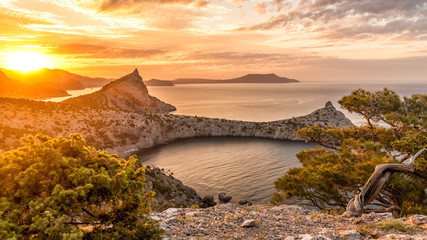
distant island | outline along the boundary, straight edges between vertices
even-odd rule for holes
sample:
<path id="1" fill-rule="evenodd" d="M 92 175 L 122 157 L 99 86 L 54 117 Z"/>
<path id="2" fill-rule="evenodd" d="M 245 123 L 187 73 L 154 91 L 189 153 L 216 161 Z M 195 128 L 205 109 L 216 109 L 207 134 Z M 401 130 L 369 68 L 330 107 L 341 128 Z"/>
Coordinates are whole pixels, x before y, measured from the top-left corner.
<path id="1" fill-rule="evenodd" d="M 280 77 L 273 73 L 269 74 L 248 74 L 241 77 L 229 79 L 214 79 L 192 78 L 180 78 L 173 80 L 166 80 L 152 79 L 145 82 L 145 85 L 150 86 L 173 86 L 179 84 L 206 84 L 229 83 L 288 83 L 299 82 L 298 80 L 286 78 L 287 77 Z"/>
<path id="2" fill-rule="evenodd" d="M 146 86 L 173 86 L 175 85 L 173 81 L 166 80 L 152 79 L 151 80 L 145 81 L 144 82 Z"/>
<path id="3" fill-rule="evenodd" d="M 44 99 L 48 98 L 69 96 L 66 90 L 79 90 L 87 88 L 103 86 L 111 81 L 113 79 L 99 78 L 94 78 L 83 76 L 59 69 L 51 69 L 45 68 L 38 70 L 28 72 L 24 72 L 2 68 L 0 68 L 0 97 L 2 97 L 36 99 Z"/>

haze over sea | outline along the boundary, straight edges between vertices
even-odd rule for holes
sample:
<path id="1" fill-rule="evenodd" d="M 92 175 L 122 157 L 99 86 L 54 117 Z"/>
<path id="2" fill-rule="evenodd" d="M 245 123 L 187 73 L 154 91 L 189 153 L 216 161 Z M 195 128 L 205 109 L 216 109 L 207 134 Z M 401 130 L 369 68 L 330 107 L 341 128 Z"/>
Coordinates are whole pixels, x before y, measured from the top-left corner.
<path id="1" fill-rule="evenodd" d="M 195 188 L 199 194 L 203 196 L 209 194 L 216 195 L 222 191 L 233 196 L 233 202 L 247 199 L 258 202 L 268 202 L 274 192 L 274 181 L 283 175 L 290 168 L 302 165 L 294 155 L 302 150 L 316 147 L 310 143 L 269 140 L 270 139 L 224 138 L 200 138 L 183 140 L 140 152 L 137 157 L 147 165 L 152 165 L 169 170 L 185 184 Z M 148 86 L 149 94 L 177 107 L 177 111 L 172 114 L 178 114 L 252 121 L 270 121 L 295 117 L 308 114 L 315 110 L 323 107 L 327 101 L 331 101 L 336 108 L 344 112 L 356 125 L 364 124 L 364 119 L 354 114 L 350 114 L 345 110 L 341 109 L 337 101 L 343 96 L 358 88 L 374 91 L 380 90 L 386 87 L 395 91 L 401 96 L 409 96 L 415 93 L 427 94 L 427 83 L 420 83 L 330 82 L 319 82 L 315 81 L 286 84 L 202 84 L 176 85 L 172 87 L 156 86 Z"/>

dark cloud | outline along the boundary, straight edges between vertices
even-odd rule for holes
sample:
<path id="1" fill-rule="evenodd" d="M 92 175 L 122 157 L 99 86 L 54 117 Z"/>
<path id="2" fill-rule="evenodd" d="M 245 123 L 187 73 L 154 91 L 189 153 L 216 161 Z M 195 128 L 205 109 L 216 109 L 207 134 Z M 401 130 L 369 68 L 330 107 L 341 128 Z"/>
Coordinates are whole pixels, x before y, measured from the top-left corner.
<path id="1" fill-rule="evenodd" d="M 80 58 L 149 58 L 158 55 L 166 53 L 167 52 L 162 50 L 156 49 L 136 49 L 120 47 L 109 47 L 104 45 L 90 44 L 73 43 L 71 44 L 66 44 L 57 46 L 51 49 L 51 53 L 56 54 L 67 54 L 76 55 Z"/>
<path id="2" fill-rule="evenodd" d="M 320 33 L 320 37 L 349 38 L 355 38 L 379 35 L 389 35 L 410 34 L 414 38 L 421 37 L 427 33 L 426 20 L 427 22 L 427 2 L 424 0 L 408 0 L 404 1 L 398 0 L 362 0 L 358 1 L 350 0 L 301 0 L 297 5 L 294 1 L 286 0 L 275 0 L 264 2 L 257 5 L 260 12 L 273 11 L 277 11 L 279 14 L 263 23 L 239 29 L 240 30 L 269 30 L 277 28 L 282 28 L 291 29 L 294 27 L 303 25 L 309 31 L 316 33 Z"/>

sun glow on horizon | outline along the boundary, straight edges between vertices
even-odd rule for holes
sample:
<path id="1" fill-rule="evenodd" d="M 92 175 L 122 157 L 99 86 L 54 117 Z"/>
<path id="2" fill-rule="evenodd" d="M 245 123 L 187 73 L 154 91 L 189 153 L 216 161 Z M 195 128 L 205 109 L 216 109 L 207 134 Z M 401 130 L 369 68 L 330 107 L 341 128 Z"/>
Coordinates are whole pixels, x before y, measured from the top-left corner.
<path id="1" fill-rule="evenodd" d="M 39 70 L 43 68 L 52 68 L 52 63 L 51 59 L 47 56 L 41 53 L 33 52 L 14 52 L 16 53 L 12 53 L 8 54 L 6 61 L 6 65 L 5 67 L 9 69 L 21 71 L 26 72 L 37 70 Z"/>

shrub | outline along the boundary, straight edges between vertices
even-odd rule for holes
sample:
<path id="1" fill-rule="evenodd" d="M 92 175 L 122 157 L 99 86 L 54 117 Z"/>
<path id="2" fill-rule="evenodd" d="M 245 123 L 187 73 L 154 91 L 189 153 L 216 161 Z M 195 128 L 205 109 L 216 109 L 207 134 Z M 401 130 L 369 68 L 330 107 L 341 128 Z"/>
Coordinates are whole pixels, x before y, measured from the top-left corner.
<path id="1" fill-rule="evenodd" d="M 146 216 L 150 210 L 149 203 L 154 193 L 142 194 L 145 187 L 144 168 L 135 169 L 136 158 L 132 157 L 127 160 L 85 146 L 85 142 L 80 134 L 71 135 L 70 138 L 53 138 L 40 134 L 22 139 L 25 145 L 19 148 L 5 152 L 0 152 L 0 191 L 0 239 L 12 238 L 19 239 L 116 239 L 159 239 L 162 232 L 157 223 Z"/>

